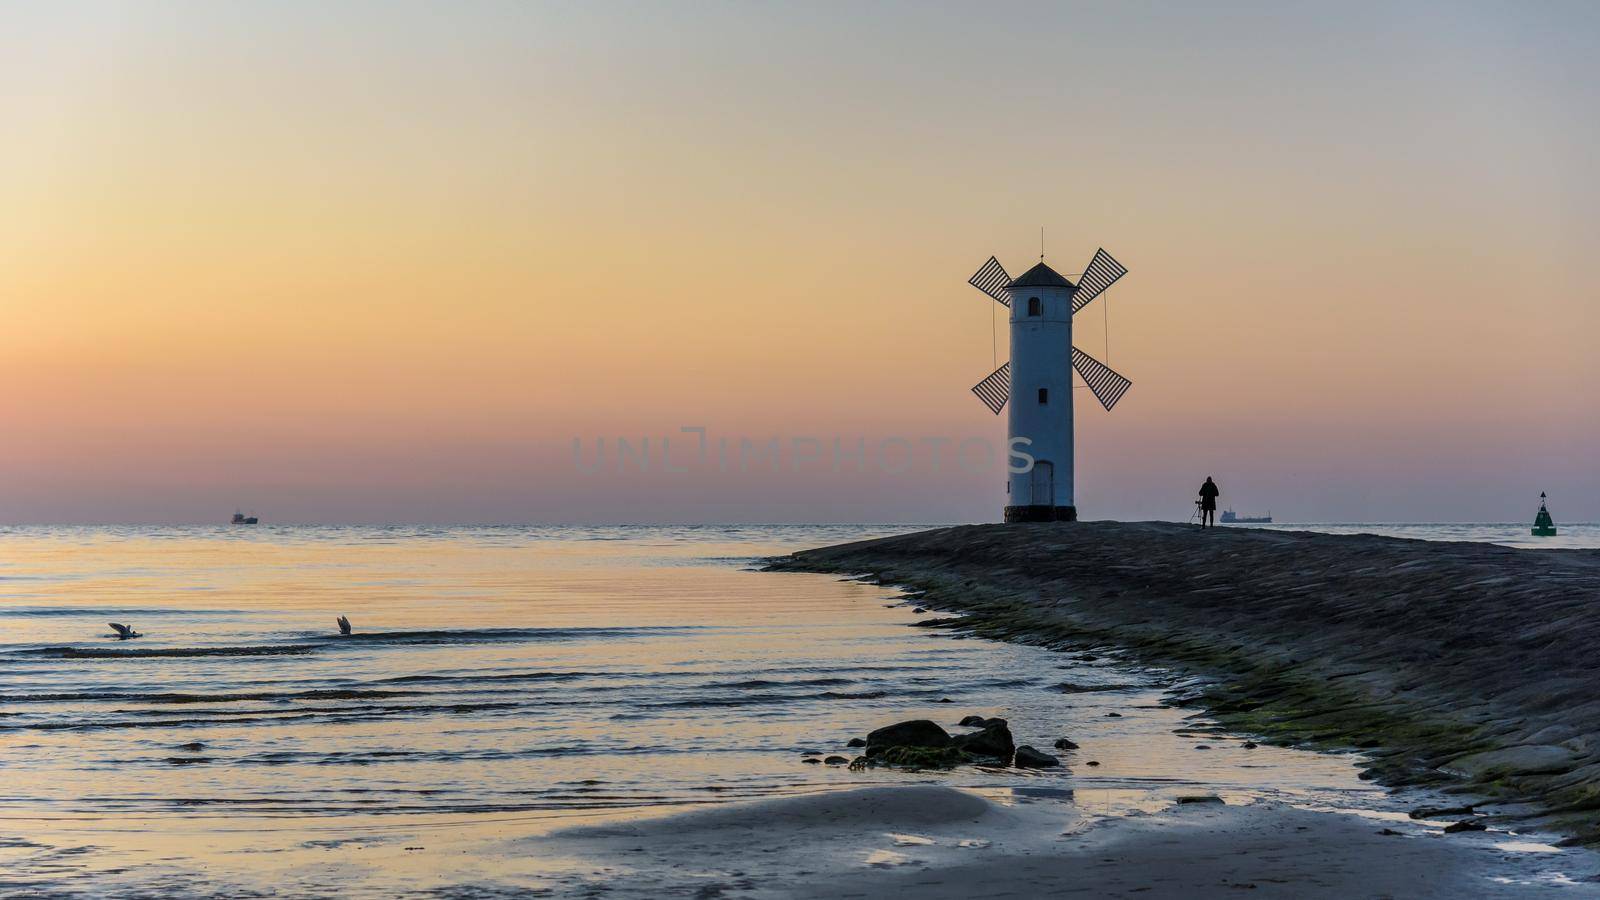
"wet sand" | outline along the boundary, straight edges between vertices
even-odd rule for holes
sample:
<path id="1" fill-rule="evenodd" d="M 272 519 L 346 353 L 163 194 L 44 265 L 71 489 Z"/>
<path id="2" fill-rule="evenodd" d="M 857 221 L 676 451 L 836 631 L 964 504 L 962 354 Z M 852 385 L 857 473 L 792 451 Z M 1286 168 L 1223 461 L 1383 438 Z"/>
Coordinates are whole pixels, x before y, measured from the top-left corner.
<path id="1" fill-rule="evenodd" d="M 1518 897 L 1581 893 L 1592 886 L 1547 876 L 1534 856 L 1496 851 L 1492 835 L 1445 835 L 1415 824 L 1385 823 L 1268 803 L 1240 806 L 1189 803 L 1152 815 L 1121 817 L 1091 827 L 1071 805 L 1048 801 L 1001 804 L 969 792 L 941 786 L 900 786 L 861 789 L 726 806 L 640 822 L 568 830 L 538 841 L 538 852 L 560 852 L 609 862 L 606 897 L 873 898 L 907 896 L 938 898 L 1061 896 L 1171 898 L 1248 895 L 1254 897 Z"/>
<path id="2" fill-rule="evenodd" d="M 1176 700 L 1205 708 L 1230 727 L 1287 745 L 1361 749 L 1373 762 L 1365 776 L 1393 786 L 1422 785 L 1491 801 L 1478 807 L 1488 821 L 1557 830 L 1585 843 L 1600 839 L 1600 700 L 1594 668 L 1600 664 L 1600 550 L 1517 550 L 1488 544 L 1428 542 L 1374 536 L 1184 526 L 1161 523 L 1076 523 L 1068 525 L 963 526 L 807 551 L 775 561 L 772 568 L 861 574 L 926 592 L 922 605 L 964 615 L 946 624 L 984 636 L 1070 649 L 1123 648 L 1148 661 L 1212 676 L 1206 685 Z"/>

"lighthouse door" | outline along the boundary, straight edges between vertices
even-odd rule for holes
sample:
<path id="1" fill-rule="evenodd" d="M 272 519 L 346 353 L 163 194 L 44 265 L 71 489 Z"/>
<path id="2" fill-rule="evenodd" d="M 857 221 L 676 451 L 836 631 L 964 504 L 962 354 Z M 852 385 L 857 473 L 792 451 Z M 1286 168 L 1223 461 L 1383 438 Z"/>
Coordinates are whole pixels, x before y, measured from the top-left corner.
<path id="1" fill-rule="evenodd" d="M 1036 461 L 1031 472 L 1031 496 L 1030 505 L 1041 506 L 1054 506 L 1053 463 L 1046 461 Z"/>

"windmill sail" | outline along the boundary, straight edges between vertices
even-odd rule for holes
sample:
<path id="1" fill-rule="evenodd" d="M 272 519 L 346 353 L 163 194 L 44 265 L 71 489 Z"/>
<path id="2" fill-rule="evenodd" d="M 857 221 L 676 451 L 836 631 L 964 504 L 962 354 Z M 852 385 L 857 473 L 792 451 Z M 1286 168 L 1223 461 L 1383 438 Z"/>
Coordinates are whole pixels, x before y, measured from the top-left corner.
<path id="1" fill-rule="evenodd" d="M 1009 398 L 1010 378 L 1010 362 L 1008 361 L 972 388 L 972 392 L 998 416 Z"/>
<path id="2" fill-rule="evenodd" d="M 1072 309 L 1074 313 L 1083 307 L 1127 273 L 1127 269 L 1102 249 L 1098 250 L 1080 278 L 1077 289 L 1072 296 Z"/>
<path id="3" fill-rule="evenodd" d="M 969 283 L 1005 306 L 1010 308 L 1010 300 L 1003 289 L 1013 280 L 995 257 L 991 256 L 987 262 L 969 279 Z"/>
<path id="4" fill-rule="evenodd" d="M 1073 366 L 1096 397 L 1109 412 L 1131 386 L 1130 381 L 1107 366 L 1075 347 L 1071 349 Z"/>

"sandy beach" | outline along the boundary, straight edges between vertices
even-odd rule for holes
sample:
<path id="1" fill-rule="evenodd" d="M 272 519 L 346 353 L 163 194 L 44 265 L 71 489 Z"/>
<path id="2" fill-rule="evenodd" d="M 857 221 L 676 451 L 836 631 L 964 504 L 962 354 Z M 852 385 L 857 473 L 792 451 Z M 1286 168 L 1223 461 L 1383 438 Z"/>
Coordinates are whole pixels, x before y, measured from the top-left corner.
<path id="1" fill-rule="evenodd" d="M 1508 851 L 1504 835 L 1444 835 L 1437 826 L 1378 821 L 1275 804 L 1184 804 L 1153 814 L 1090 823 L 1072 805 L 1049 801 L 1001 804 L 969 792 L 937 785 L 861 789 L 722 807 L 635 823 L 568 830 L 538 842 L 541 849 L 610 861 L 607 896 L 640 897 L 670 896 L 776 898 L 862 898 L 908 896 L 935 898 L 1060 896 L 1182 898 L 1201 896 L 1331 897 L 1480 897 L 1568 895 L 1591 886 L 1546 876 L 1536 853 Z"/>

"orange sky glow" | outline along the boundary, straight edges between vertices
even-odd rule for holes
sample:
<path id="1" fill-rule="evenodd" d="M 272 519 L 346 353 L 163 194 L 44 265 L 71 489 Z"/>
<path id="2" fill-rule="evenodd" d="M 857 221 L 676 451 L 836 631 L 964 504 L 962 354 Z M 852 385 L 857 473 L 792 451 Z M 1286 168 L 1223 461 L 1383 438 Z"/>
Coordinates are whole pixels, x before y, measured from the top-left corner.
<path id="1" fill-rule="evenodd" d="M 980 521 L 999 517 L 1003 476 L 966 471 L 580 474 L 570 444 L 707 426 L 714 437 L 1003 437 L 1004 425 L 967 392 L 993 368 L 993 304 L 964 282 L 991 252 L 1016 274 L 1036 259 L 1041 225 L 1049 263 L 1071 274 L 1104 245 L 1131 274 L 1077 318 L 1077 343 L 1135 382 L 1111 414 L 1078 391 L 1079 510 L 1087 518 L 1184 518 L 1198 481 L 1214 473 L 1232 505 L 1294 521 L 1499 521 L 1529 518 L 1545 489 L 1559 518 L 1600 520 L 1600 299 L 1592 269 L 1600 232 L 1598 11 L 1592 5 L 1388 4 L 1288 9 L 1273 6 L 774 5 L 104 4 L 0 10 L 0 523 L 205 522 L 247 507 L 273 522 Z"/>

